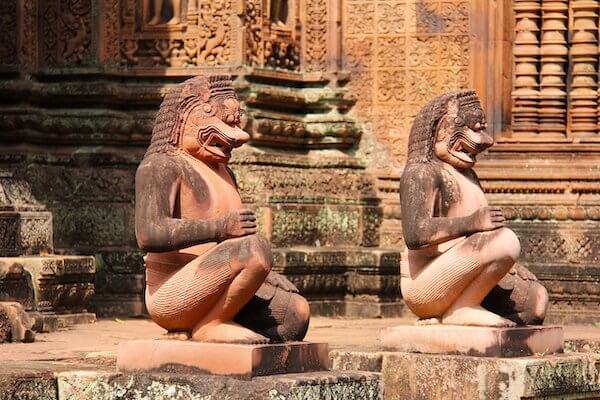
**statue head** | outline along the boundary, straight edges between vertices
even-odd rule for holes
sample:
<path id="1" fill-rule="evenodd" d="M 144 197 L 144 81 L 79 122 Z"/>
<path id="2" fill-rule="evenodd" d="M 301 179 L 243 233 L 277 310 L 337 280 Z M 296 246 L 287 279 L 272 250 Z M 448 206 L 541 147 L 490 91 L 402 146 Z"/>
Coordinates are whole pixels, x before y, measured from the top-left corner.
<path id="1" fill-rule="evenodd" d="M 447 93 L 434 99 L 421 109 L 413 124 L 409 139 L 409 147 L 408 162 L 428 162 L 435 158 L 456 168 L 462 169 L 471 168 L 475 163 L 477 155 L 493 144 L 493 139 L 486 131 L 487 125 L 484 112 L 476 94 L 472 89 Z"/>
<path id="2" fill-rule="evenodd" d="M 232 149 L 238 147 L 247 142 L 250 138 L 248 134 L 240 128 L 241 118 L 240 104 L 234 90 L 231 79 L 228 75 L 210 75 L 192 78 L 176 86 L 164 98 L 155 121 L 151 143 L 146 154 L 161 152 L 173 155 L 180 151 L 187 153 L 196 158 L 210 164 L 226 163 L 230 158 Z"/>

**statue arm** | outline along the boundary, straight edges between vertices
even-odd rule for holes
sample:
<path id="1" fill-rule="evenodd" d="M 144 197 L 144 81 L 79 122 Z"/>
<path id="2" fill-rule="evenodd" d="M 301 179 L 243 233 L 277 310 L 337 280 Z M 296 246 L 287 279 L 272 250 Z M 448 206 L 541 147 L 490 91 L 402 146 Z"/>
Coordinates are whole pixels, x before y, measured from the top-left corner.
<path id="1" fill-rule="evenodd" d="M 469 235 L 475 231 L 471 216 L 450 218 L 434 216 L 435 207 L 440 195 L 440 190 L 442 183 L 441 177 L 431 168 L 416 168 L 412 171 L 408 170 L 402 175 L 400 195 L 401 199 L 403 233 L 407 247 L 413 250 L 430 246 L 445 242 L 461 236 Z"/>
<path id="2" fill-rule="evenodd" d="M 136 199 L 135 222 L 136 237 L 140 248 L 148 252 L 162 252 L 180 249 L 207 242 L 222 241 L 225 236 L 225 219 L 209 219 L 205 220 L 193 219 L 181 219 L 173 217 L 173 212 L 180 185 L 181 175 L 179 167 L 171 160 L 161 156 L 156 156 L 149 160 L 145 160 L 138 169 L 136 175 Z"/>

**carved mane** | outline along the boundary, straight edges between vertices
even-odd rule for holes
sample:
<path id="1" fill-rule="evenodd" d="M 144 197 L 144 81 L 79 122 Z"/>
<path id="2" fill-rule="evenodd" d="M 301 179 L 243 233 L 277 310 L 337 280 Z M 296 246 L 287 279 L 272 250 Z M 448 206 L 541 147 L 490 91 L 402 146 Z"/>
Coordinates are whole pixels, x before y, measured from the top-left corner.
<path id="1" fill-rule="evenodd" d="M 461 112 L 466 112 L 470 115 L 474 113 L 467 111 L 472 108 L 481 109 L 475 90 L 459 90 L 446 93 L 433 99 L 422 108 L 417 115 L 412 125 L 408 142 L 408 155 L 407 164 L 420 163 L 429 163 L 434 157 L 434 152 L 433 148 L 436 139 L 437 129 L 440 121 L 447 111 L 447 105 L 453 99 L 458 99 Z"/>
<path id="2" fill-rule="evenodd" d="M 187 80 L 175 86 L 167 93 L 162 102 L 155 120 L 150 144 L 145 154 L 144 158 L 152 154 L 159 153 L 170 155 L 176 155 L 179 150 L 179 143 L 185 115 L 198 105 L 207 102 L 211 99 L 235 96 L 230 75 L 208 75 L 206 76 L 198 76 Z"/>

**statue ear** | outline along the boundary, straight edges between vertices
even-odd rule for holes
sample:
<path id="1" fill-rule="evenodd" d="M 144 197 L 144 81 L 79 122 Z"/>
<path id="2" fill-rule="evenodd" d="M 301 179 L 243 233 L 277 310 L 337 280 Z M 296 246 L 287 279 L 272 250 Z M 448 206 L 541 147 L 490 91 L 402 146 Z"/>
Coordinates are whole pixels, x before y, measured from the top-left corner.
<path id="1" fill-rule="evenodd" d="M 217 106 L 208 102 L 204 102 L 199 105 L 199 107 L 205 117 L 208 117 L 215 116 L 217 112 Z"/>

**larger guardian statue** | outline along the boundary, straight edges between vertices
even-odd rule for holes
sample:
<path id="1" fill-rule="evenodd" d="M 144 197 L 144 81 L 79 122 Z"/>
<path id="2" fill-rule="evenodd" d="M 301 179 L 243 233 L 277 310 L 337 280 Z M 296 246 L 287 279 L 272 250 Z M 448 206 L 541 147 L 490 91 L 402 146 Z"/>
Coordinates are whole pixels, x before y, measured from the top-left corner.
<path id="1" fill-rule="evenodd" d="M 486 131 L 485 115 L 475 91 L 468 90 L 448 93 L 434 99 L 419 112 L 412 127 L 409 138 L 407 163 L 401 179 L 402 226 L 407 250 L 401 269 L 401 291 L 406 304 L 424 323 L 435 323 L 500 327 L 542 323 L 548 303 L 547 291 L 526 268 L 516 263 L 520 252 L 519 238 L 505 225 L 505 220 L 500 208 L 489 205 L 473 167 L 479 154 L 493 144 L 493 139 Z"/>

